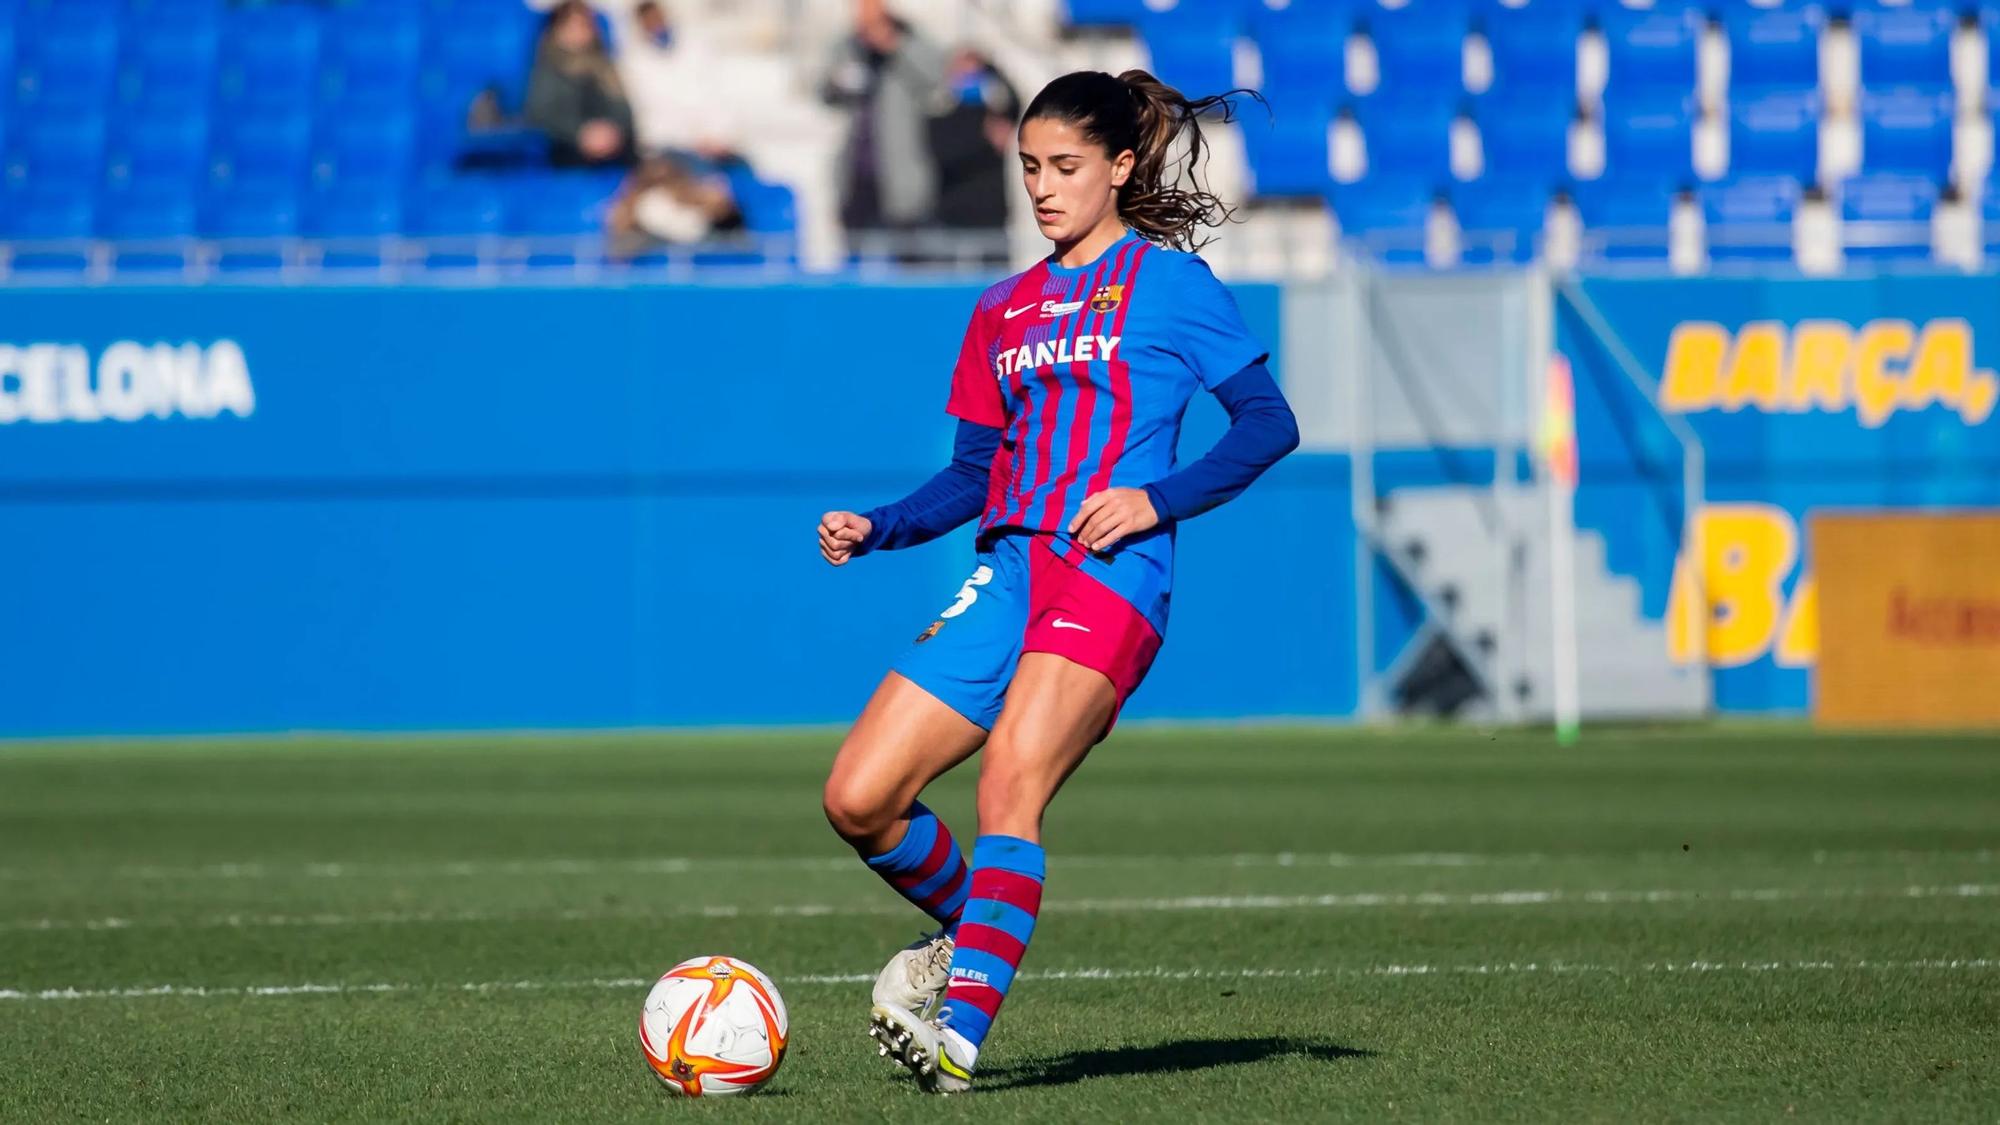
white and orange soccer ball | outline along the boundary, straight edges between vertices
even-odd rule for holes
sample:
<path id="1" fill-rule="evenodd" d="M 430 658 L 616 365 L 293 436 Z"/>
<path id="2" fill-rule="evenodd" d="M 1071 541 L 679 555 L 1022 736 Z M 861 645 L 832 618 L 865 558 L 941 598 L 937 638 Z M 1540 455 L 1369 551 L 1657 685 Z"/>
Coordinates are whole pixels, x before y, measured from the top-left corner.
<path id="1" fill-rule="evenodd" d="M 765 974 L 742 960 L 717 955 L 691 958 L 666 971 L 648 994 L 639 1021 L 639 1041 L 649 1067 L 670 1092 L 687 1096 L 724 1096 L 751 1092 L 773 1077 L 782 1060 L 788 1043 L 788 1013 L 777 988 Z"/>

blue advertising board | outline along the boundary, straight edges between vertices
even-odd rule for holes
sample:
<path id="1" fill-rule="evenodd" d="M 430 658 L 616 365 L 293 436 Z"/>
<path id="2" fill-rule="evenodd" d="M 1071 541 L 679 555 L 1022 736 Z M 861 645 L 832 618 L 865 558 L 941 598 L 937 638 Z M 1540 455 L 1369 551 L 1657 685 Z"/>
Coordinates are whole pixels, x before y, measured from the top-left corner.
<path id="1" fill-rule="evenodd" d="M 0 290 L 0 588 L 0 734 L 328 729 L 425 729 L 831 722 L 852 716 L 890 659 L 947 603 L 971 566 L 970 536 L 830 570 L 817 556 L 812 528 L 822 510 L 891 500 L 946 461 L 952 430 L 941 408 L 976 284 L 869 286 L 801 283 L 759 286 L 136 288 Z M 1346 715 L 1355 704 L 1351 531 L 1343 457 L 1293 458 L 1242 499 L 1184 529 L 1172 635 L 1131 716 Z M 1277 289 L 1242 285 L 1236 294 L 1254 330 L 1279 339 Z M 1202 449 L 1221 429 L 1220 411 L 1205 399 L 1191 412 L 1185 449 Z"/>

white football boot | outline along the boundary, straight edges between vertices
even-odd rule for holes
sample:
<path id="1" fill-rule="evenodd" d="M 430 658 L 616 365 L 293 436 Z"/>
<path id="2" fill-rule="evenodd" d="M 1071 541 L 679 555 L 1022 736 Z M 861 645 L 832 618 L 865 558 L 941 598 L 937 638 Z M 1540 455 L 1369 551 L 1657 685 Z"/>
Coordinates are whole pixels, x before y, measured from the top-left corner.
<path id="1" fill-rule="evenodd" d="M 949 971 L 954 951 L 953 939 L 941 931 L 926 936 L 895 954 L 881 971 L 873 987 L 872 1002 L 876 1006 L 899 1008 L 909 1012 L 921 1019 L 931 1014 L 944 998 L 950 979 Z"/>
<path id="2" fill-rule="evenodd" d="M 912 1073 L 924 1091 L 937 1094 L 959 1094 L 972 1092 L 972 1074 L 977 1051 L 936 1019 L 924 1020 L 899 1007 L 877 1005 L 871 1010 L 870 1033 L 880 1046 L 880 1054 L 892 1058 Z"/>

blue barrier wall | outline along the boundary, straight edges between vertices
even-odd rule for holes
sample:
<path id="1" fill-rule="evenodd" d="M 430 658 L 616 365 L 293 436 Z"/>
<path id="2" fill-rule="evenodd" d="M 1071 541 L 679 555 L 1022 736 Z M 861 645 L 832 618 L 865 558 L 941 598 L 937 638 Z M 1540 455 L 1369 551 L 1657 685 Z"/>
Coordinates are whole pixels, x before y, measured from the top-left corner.
<path id="1" fill-rule="evenodd" d="M 1656 402 L 1646 402 L 1614 365 L 1607 344 L 1570 308 L 1558 308 L 1558 344 L 1576 371 L 1580 460 L 1579 523 L 1605 532 L 1613 567 L 1639 579 L 1648 615 L 1667 617 L 1681 534 L 1681 451 L 1654 408 L 1686 418 L 1707 454 L 1706 576 L 1718 602 L 1709 647 L 1719 710 L 1792 711 L 1805 708 L 1817 645 L 1817 611 L 1804 520 L 1809 511 L 1829 507 L 1978 507 L 2000 505 L 2000 424 L 1992 418 L 2000 388 L 2000 276 L 1887 275 L 1868 279 L 1589 279 L 1583 289 L 1658 388 Z"/>
<path id="2" fill-rule="evenodd" d="M 948 602 L 971 564 L 969 536 L 831 571 L 817 557 L 811 528 L 822 510 L 890 499 L 941 465 L 950 448 L 945 382 L 977 285 L 755 287 L 83 289 L 0 291 L 0 589 L 0 734 L 828 722 L 852 716 L 887 662 Z M 1344 458 L 1294 457 L 1243 499 L 1184 528 L 1171 638 L 1132 716 L 1345 715 L 1355 707 L 1352 553 Z M 1277 289 L 1245 285 L 1236 291 L 1252 327 L 1279 339 Z M 1187 448 L 1202 448 L 1220 431 L 1220 411 L 1204 399 L 1190 414 Z"/>

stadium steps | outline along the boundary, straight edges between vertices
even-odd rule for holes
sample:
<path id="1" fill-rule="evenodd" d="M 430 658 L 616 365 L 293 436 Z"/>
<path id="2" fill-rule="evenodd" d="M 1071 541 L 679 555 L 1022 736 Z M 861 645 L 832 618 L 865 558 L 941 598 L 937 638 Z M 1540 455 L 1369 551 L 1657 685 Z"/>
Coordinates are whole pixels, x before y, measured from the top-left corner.
<path id="1" fill-rule="evenodd" d="M 1380 538 L 1430 608 L 1445 619 L 1432 623 L 1452 633 L 1455 649 L 1474 661 L 1478 677 L 1508 698 L 1490 698 L 1468 706 L 1463 716 L 1502 720 L 1545 720 L 1552 715 L 1554 695 L 1547 497 L 1540 484 L 1501 487 L 1452 485 L 1398 489 L 1381 506 Z M 1574 555 L 1580 703 L 1585 718 L 1694 717 L 1706 713 L 1708 696 L 1703 670 L 1678 667 L 1668 659 L 1664 624 L 1644 617 L 1638 585 L 1608 568 L 1605 542 L 1595 531 L 1577 530 Z"/>

